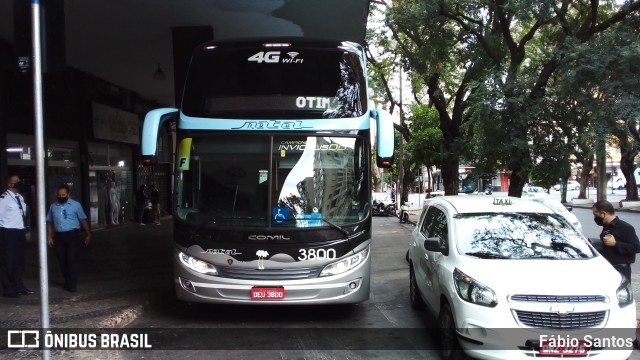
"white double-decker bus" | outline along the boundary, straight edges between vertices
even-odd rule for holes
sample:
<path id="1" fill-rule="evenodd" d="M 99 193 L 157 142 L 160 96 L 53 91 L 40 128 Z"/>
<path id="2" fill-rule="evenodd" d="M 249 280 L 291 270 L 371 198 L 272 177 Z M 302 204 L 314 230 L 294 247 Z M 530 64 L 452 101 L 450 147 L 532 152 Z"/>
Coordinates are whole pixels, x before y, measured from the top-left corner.
<path id="1" fill-rule="evenodd" d="M 388 113 L 370 108 L 363 48 L 355 43 L 339 41 L 314 41 L 297 38 L 216 41 L 203 44 L 195 50 L 189 68 L 180 109 L 166 108 L 150 111 L 145 118 L 142 137 L 142 156 L 151 163 L 156 154 L 159 128 L 169 121 L 176 123 L 176 169 L 174 203 L 174 280 L 178 298 L 189 302 L 291 304 L 357 303 L 368 299 L 370 290 L 371 190 L 372 134 L 376 141 L 376 162 L 379 167 L 389 167 L 393 160 L 393 125 Z"/>

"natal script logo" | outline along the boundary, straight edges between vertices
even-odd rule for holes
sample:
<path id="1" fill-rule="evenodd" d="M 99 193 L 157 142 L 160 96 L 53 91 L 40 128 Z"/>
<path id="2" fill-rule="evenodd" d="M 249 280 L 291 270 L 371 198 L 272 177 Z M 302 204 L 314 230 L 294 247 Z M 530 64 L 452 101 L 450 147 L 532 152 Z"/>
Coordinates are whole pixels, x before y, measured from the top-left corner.
<path id="1" fill-rule="evenodd" d="M 303 122 L 298 120 L 296 121 L 269 120 L 261 120 L 259 121 L 245 121 L 243 125 L 232 129 L 259 130 L 280 130 L 303 129 L 309 129 L 313 127 L 308 126 L 303 126 Z"/>
<path id="2" fill-rule="evenodd" d="M 236 255 L 243 254 L 234 249 L 207 249 L 202 251 L 199 253 L 212 254 L 233 255 Z"/>
<path id="3" fill-rule="evenodd" d="M 258 268 L 259 270 L 263 270 L 264 268 L 264 258 L 268 257 L 269 255 L 269 253 L 265 250 L 259 250 L 255 253 L 258 257 Z"/>

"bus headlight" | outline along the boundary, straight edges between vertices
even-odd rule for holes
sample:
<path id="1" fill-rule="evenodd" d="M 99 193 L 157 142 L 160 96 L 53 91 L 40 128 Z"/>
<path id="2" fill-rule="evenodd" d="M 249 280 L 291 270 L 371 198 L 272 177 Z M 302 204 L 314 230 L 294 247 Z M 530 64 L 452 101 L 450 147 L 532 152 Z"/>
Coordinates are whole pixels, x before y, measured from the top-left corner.
<path id="1" fill-rule="evenodd" d="M 182 252 L 179 252 L 178 257 L 181 263 L 182 263 L 187 267 L 199 273 L 210 275 L 219 275 L 214 265 L 201 260 L 197 259 Z"/>
<path id="2" fill-rule="evenodd" d="M 319 276 L 321 277 L 326 276 L 331 276 L 340 274 L 350 270 L 356 267 L 361 264 L 367 259 L 369 251 L 369 245 L 365 249 L 353 255 L 338 261 L 332 263 L 325 266 Z"/>

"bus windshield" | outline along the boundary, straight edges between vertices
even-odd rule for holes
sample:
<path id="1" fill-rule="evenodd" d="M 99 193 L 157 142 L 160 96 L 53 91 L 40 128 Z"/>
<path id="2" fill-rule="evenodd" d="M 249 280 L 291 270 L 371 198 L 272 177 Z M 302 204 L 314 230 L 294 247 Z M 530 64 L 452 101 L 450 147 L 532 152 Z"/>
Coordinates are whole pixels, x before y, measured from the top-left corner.
<path id="1" fill-rule="evenodd" d="M 213 46 L 204 48 L 195 54 L 190 65 L 185 87 L 182 109 L 184 115 L 201 118 L 251 119 L 303 119 L 350 118 L 362 116 L 367 106 L 366 101 L 367 97 L 364 71 L 362 63 L 356 54 L 338 48 L 330 49 L 315 49 L 303 47 L 265 50 L 261 47 L 248 46 L 242 47 L 226 48 Z"/>
<path id="2" fill-rule="evenodd" d="M 210 135 L 179 140 L 177 188 L 177 217 L 195 225 L 266 227 L 305 227 L 338 226 L 363 220 L 368 199 L 367 180 L 367 146 L 363 146 L 363 137 L 332 137 L 297 135 Z"/>

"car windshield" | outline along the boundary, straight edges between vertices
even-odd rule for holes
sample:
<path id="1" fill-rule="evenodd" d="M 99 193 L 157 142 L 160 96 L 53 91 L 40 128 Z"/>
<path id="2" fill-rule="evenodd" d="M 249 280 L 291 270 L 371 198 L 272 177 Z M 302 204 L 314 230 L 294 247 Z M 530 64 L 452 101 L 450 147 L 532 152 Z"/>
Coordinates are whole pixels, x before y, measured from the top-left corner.
<path id="1" fill-rule="evenodd" d="M 563 217 L 556 214 L 524 213 L 475 213 L 457 215 L 455 219 L 456 238 L 458 251 L 462 254 L 475 257 L 497 259 L 534 259 L 538 258 L 551 259 L 582 259 L 591 258 L 596 256 L 585 240 Z"/>

